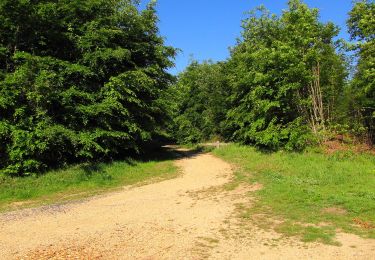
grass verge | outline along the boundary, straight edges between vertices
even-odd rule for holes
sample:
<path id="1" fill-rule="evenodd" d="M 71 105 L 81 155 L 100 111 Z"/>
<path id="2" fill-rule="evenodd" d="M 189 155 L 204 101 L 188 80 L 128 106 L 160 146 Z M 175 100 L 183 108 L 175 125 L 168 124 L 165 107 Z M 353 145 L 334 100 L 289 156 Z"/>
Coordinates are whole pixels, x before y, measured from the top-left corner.
<path id="1" fill-rule="evenodd" d="M 61 170 L 52 171 L 37 177 L 13 178 L 5 176 L 0 176 L 0 212 L 54 203 L 58 203 L 82 198 L 113 190 L 126 185 L 142 184 L 172 178 L 178 176 L 178 170 L 173 161 L 176 155 L 171 152 L 163 151 L 157 158 L 151 158 L 148 160 L 140 160 L 130 159 L 109 163 L 83 164 L 74 166 Z"/>
<path id="2" fill-rule="evenodd" d="M 262 221 L 268 221 L 273 224 L 273 228 L 277 231 L 288 236 L 299 236 L 304 241 L 318 241 L 329 244 L 336 244 L 335 237 L 337 230 L 350 233 L 354 233 L 366 238 L 375 238 L 375 156 L 368 154 L 357 154 L 349 152 L 340 152 L 330 155 L 312 151 L 301 153 L 278 152 L 274 153 L 263 153 L 253 148 L 236 145 L 229 145 L 213 151 L 214 154 L 238 166 L 235 183 L 260 183 L 264 188 L 256 192 L 257 201 L 255 205 L 244 210 L 243 217 L 252 219 L 256 216 L 262 216 Z"/>

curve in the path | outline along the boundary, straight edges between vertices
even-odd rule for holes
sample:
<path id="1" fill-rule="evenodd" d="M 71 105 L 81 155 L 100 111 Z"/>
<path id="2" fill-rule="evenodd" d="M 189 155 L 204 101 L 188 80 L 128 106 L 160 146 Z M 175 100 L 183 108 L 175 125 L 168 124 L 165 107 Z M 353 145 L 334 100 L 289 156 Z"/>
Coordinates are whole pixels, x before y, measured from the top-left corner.
<path id="1" fill-rule="evenodd" d="M 271 231 L 266 232 L 253 225 L 241 226 L 236 217 L 238 203 L 250 203 L 246 194 L 253 187 L 241 187 L 234 191 L 227 191 L 221 187 L 232 179 L 231 165 L 209 154 L 199 154 L 180 159 L 176 163 L 183 169 L 183 174 L 178 178 L 140 187 L 126 188 L 119 192 L 93 198 L 80 202 L 36 209 L 29 209 L 0 215 L 0 259 L 199 259 L 203 258 L 224 259 L 375 259 L 375 247 L 374 240 L 366 240 L 350 235 L 341 235 L 342 248 L 317 244 L 306 245 L 300 242 L 280 239 L 280 235 Z M 277 246 L 268 242 L 277 241 Z"/>

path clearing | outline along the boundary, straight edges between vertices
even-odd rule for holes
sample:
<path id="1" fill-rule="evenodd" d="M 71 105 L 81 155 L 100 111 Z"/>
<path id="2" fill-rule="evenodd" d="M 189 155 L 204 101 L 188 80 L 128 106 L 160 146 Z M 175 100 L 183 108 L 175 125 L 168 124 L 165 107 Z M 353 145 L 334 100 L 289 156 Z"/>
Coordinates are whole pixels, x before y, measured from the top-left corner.
<path id="1" fill-rule="evenodd" d="M 240 203 L 251 203 L 244 194 L 258 187 L 241 187 L 234 191 L 226 191 L 221 187 L 232 179 L 232 170 L 229 164 L 209 154 L 198 154 L 180 159 L 176 163 L 183 169 L 183 175 L 178 178 L 144 186 L 125 188 L 121 191 L 73 203 L 18 211 L 0 215 L 0 259 L 200 259 L 204 258 L 217 259 L 299 259 L 303 258 L 316 259 L 375 259 L 375 241 L 362 239 L 352 235 L 340 235 L 339 240 L 343 245 L 339 247 L 316 244 L 305 244 L 292 239 L 280 238 L 279 234 L 262 230 L 252 225 L 242 226 L 238 220 L 236 206 Z"/>

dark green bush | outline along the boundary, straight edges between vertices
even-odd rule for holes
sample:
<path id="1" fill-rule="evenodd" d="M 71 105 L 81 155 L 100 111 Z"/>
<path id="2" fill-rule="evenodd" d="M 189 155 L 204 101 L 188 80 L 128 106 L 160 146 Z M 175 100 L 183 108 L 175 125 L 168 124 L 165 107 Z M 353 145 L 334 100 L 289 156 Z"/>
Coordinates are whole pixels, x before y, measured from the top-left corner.
<path id="1" fill-rule="evenodd" d="M 173 78 L 166 71 L 171 65 L 175 52 L 173 48 L 164 46 L 163 40 L 158 34 L 156 13 L 152 3 L 143 11 L 138 11 L 138 7 L 133 1 L 111 0 L 63 0 L 59 1 L 45 0 L 31 1 L 5 0 L 0 2 L 0 168 L 4 173 L 12 175 L 25 175 L 72 162 L 110 158 L 132 151 L 137 151 L 142 143 L 149 140 L 163 122 L 165 110 L 159 101 L 161 92 L 168 87 Z"/>

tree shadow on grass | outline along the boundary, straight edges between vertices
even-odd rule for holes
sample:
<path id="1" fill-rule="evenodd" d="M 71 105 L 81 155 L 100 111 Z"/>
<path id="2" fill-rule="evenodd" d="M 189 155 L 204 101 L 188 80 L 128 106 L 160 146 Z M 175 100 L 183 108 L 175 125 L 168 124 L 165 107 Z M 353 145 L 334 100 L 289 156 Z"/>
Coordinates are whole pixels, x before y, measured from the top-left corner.
<path id="1" fill-rule="evenodd" d="M 84 176 L 87 178 L 93 177 L 91 176 L 94 175 L 94 174 L 104 172 L 104 170 L 103 163 L 88 163 L 81 165 L 80 168 L 84 173 Z"/>
<path id="2" fill-rule="evenodd" d="M 178 147 L 180 146 L 174 145 L 166 145 L 155 148 L 154 148 L 136 156 L 134 159 L 144 162 L 151 161 L 161 162 L 162 161 L 176 160 L 186 158 L 190 158 L 206 152 L 204 148 L 203 147 L 199 147 L 192 149 L 182 149 Z"/>
<path id="3" fill-rule="evenodd" d="M 83 173 L 84 177 L 88 179 L 92 177 L 93 175 L 98 174 L 105 176 L 107 175 L 105 168 L 110 164 L 117 162 L 124 162 L 129 165 L 134 166 L 139 162 L 159 162 L 177 160 L 181 159 L 194 157 L 208 151 L 203 147 L 197 147 L 193 149 L 181 149 L 176 145 L 163 145 L 165 146 L 154 147 L 143 152 L 139 154 L 135 154 L 127 156 L 122 158 L 118 158 L 111 160 L 106 160 L 94 162 L 90 162 L 84 163 L 79 166 Z"/>

